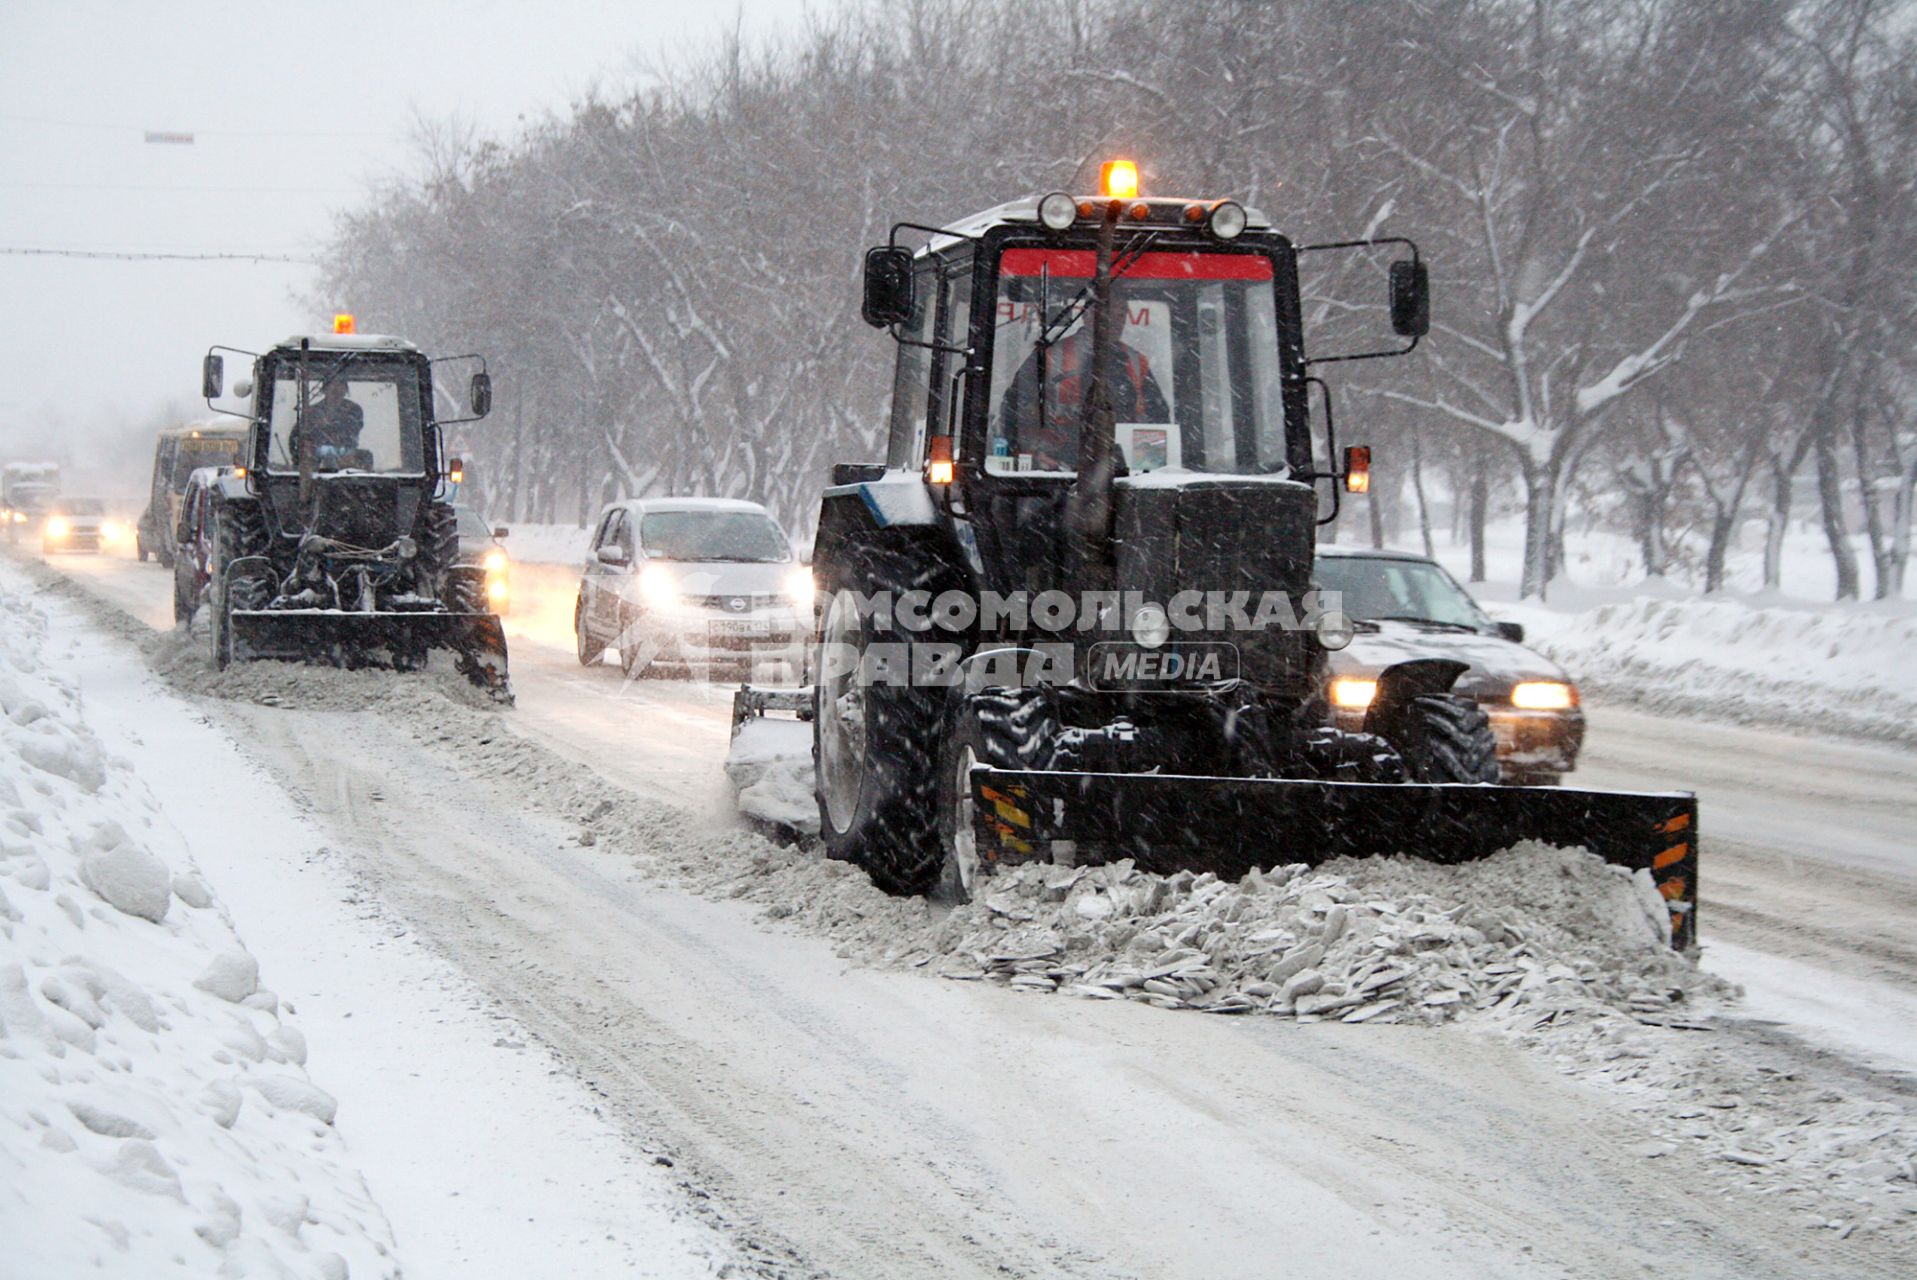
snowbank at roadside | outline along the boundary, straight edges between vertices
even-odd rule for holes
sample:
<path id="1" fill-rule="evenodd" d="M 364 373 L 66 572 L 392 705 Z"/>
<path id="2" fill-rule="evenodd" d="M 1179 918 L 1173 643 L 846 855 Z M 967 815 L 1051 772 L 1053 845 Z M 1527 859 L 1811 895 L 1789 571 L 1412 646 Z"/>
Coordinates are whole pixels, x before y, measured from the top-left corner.
<path id="1" fill-rule="evenodd" d="M 1572 613 L 1535 605 L 1500 605 L 1492 612 L 1526 625 L 1527 641 L 1564 666 L 1586 691 L 1660 712 L 1810 730 L 1917 745 L 1917 668 L 1908 659 L 1917 649 L 1917 610 L 1907 603 L 1816 605 L 1720 598 L 1669 598 L 1647 595 Z"/>
<path id="2" fill-rule="evenodd" d="M 0 581 L 0 1242 L 9 1275 L 223 1275 L 396 1276 L 391 1230 L 332 1125 L 337 1103 L 306 1075 L 304 1037 L 283 1010 L 147 788 L 124 761 L 105 753 L 85 720 L 80 690 L 42 666 L 46 620 L 27 600 Z"/>

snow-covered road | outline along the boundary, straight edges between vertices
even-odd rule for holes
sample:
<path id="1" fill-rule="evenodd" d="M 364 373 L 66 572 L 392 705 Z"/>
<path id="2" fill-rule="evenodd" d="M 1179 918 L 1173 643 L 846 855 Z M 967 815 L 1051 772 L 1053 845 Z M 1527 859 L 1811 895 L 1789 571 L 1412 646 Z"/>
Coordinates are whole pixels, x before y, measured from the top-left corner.
<path id="1" fill-rule="evenodd" d="M 1772 1201 L 1728 1191 L 1710 1162 L 1680 1150 L 1647 1157 L 1643 1124 L 1618 1095 L 1570 1081 L 1515 1046 L 1449 1028 L 1296 1026 L 1268 1019 L 1211 1019 L 1120 1004 L 1026 998 L 998 989 L 845 965 L 824 941 L 769 931 L 744 905 L 689 895 L 578 843 L 578 827 L 537 808 L 535 796 L 461 767 L 461 743 L 423 750 L 417 728 L 388 715 L 205 699 L 200 704 L 326 828 L 365 891 L 587 1081 L 635 1152 L 663 1153 L 766 1273 L 862 1275 L 1458 1275 L 1898 1275 L 1900 1259 L 1867 1236 L 1811 1235 Z M 1695 786 L 1703 803 L 1705 932 L 1730 944 L 1714 967 L 1770 995 L 1754 1013 L 1802 1025 L 1803 1041 L 1754 1022 L 1726 1034 L 1789 1069 L 1871 1076 L 1863 1056 L 1906 1056 L 1917 1032 L 1864 1021 L 1909 1018 L 1917 985 L 1916 764 L 1904 754 L 1594 710 L 1586 783 L 1610 786 Z M 729 828 L 721 773 L 729 701 L 723 690 L 620 679 L 615 668 L 582 670 L 543 610 L 510 624 L 518 708 L 495 721 L 655 807 L 649 838 L 665 847 Z M 100 598 L 157 629 L 171 626 L 168 575 L 124 560 L 78 558 L 55 565 Z M 1843 975 L 1839 999 L 1817 977 Z"/>

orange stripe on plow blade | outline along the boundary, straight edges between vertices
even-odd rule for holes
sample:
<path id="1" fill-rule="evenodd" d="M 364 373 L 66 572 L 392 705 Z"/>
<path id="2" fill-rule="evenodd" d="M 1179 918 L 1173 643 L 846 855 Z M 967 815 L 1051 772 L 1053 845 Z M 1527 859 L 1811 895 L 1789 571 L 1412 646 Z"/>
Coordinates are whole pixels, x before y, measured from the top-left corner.
<path id="1" fill-rule="evenodd" d="M 1675 864 L 1688 855 L 1689 849 L 1689 844 L 1679 844 L 1655 856 L 1653 863 L 1653 868 L 1660 870 Z"/>
<path id="2" fill-rule="evenodd" d="M 1684 830 L 1689 826 L 1690 818 L 1689 814 L 1680 814 L 1657 826 L 1657 830 L 1669 834 Z"/>

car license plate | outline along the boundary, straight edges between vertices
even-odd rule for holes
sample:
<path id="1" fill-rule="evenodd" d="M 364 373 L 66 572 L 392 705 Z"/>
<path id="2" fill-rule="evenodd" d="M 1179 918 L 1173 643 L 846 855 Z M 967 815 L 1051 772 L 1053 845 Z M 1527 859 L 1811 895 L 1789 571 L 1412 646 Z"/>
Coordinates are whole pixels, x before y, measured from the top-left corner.
<path id="1" fill-rule="evenodd" d="M 716 634 L 745 639 L 765 639 L 771 637 L 772 629 L 770 622 L 762 620 L 719 620 L 711 624 L 713 630 Z"/>

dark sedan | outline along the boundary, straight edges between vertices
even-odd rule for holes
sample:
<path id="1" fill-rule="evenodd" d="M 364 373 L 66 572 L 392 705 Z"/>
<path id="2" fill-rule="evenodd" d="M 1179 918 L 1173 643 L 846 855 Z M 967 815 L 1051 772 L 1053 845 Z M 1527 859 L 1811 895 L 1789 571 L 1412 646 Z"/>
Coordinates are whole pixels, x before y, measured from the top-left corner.
<path id="1" fill-rule="evenodd" d="M 1453 689 L 1477 700 L 1489 716 L 1497 741 L 1503 781 L 1514 784 L 1551 785 L 1575 767 L 1585 728 L 1576 685 L 1558 665 L 1522 644 L 1523 627 L 1490 619 L 1456 580 L 1430 558 L 1399 552 L 1320 547 L 1314 575 L 1320 589 L 1341 592 L 1344 611 L 1357 625 L 1351 645 L 1332 655 L 1331 705 L 1341 727 L 1357 730 L 1375 693 L 1377 674 L 1392 664 L 1414 658 L 1445 657 L 1469 664 Z"/>

